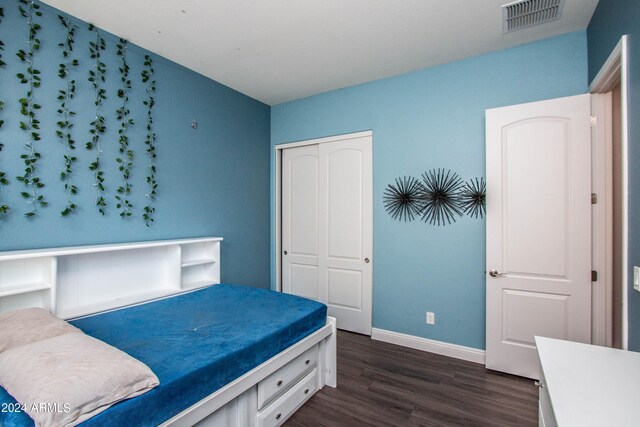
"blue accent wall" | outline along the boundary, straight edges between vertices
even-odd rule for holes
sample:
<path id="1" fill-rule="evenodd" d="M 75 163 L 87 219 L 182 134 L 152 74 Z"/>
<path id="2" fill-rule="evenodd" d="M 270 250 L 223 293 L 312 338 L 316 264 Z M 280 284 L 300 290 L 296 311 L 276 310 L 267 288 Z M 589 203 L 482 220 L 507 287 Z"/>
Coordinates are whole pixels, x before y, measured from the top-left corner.
<path id="1" fill-rule="evenodd" d="M 269 165 L 270 107 L 194 72 L 134 45 L 129 45 L 128 53 L 133 89 L 130 98 L 131 117 L 137 122 L 130 130 L 130 143 L 136 154 L 132 172 L 134 217 L 121 219 L 115 206 L 115 192 L 122 179 L 116 163 L 118 144 L 116 113 L 120 101 L 116 94 L 120 78 L 115 46 L 118 38 L 106 34 L 107 48 L 103 58 L 107 66 L 107 98 L 104 108 L 108 129 L 103 138 L 105 175 L 108 205 L 106 217 L 100 216 L 94 204 L 96 195 L 93 176 L 87 167 L 96 154 L 85 149 L 85 142 L 90 141 L 89 126 L 94 117 L 93 90 L 86 78 L 92 63 L 89 57 L 89 41 L 95 40 L 85 23 L 73 19 L 79 25 L 74 52 L 81 63 L 73 75 L 77 83 L 77 94 L 71 106 L 78 115 L 73 119 L 78 161 L 74 166 L 75 180 L 80 192 L 77 198 L 78 214 L 63 218 L 60 214 L 66 199 L 59 175 L 63 167 L 64 146 L 55 137 L 58 103 L 55 97 L 64 84 L 57 74 L 61 56 L 58 46 L 66 34 L 57 17 L 58 11 L 43 4 L 42 31 L 38 34 L 43 46 L 36 56 L 35 67 L 42 71 L 43 86 L 35 92 L 35 100 L 43 107 L 38 112 L 44 139 L 37 144 L 43 156 L 37 167 L 45 185 L 43 193 L 51 204 L 30 221 L 22 215 L 29 210 L 19 193 L 25 187 L 14 178 L 22 173 L 24 165 L 19 157 L 23 152 L 24 132 L 17 129 L 20 118 L 18 99 L 25 96 L 26 86 L 19 84 L 15 74 L 25 69 L 14 53 L 20 48 L 26 49 L 27 27 L 17 10 L 18 0 L 3 1 L 5 16 L 0 24 L 0 38 L 5 44 L 4 58 L 8 65 L 0 69 L 0 97 L 6 104 L 0 115 L 5 121 L 0 137 L 6 148 L 0 154 L 0 170 L 5 170 L 12 183 L 0 189 L 0 200 L 8 202 L 12 210 L 6 218 L 0 220 L 0 250 L 8 250 L 205 236 L 222 236 L 222 280 L 267 288 L 269 284 Z M 142 104 L 145 93 L 140 77 L 144 56 L 148 52 L 153 58 L 157 85 L 154 129 L 157 136 L 157 179 L 159 184 L 155 224 L 147 228 L 141 217 L 146 191 L 145 108 Z M 197 130 L 190 127 L 192 119 L 198 122 Z"/>
<path id="2" fill-rule="evenodd" d="M 384 210 L 382 200 L 384 188 L 397 177 L 405 175 L 417 176 L 430 168 L 446 168 L 455 171 L 464 179 L 485 176 L 485 109 L 521 103 L 585 93 L 587 89 L 587 47 L 585 30 L 391 78 L 321 94 L 272 107 L 271 145 L 366 130 L 373 130 L 374 210 L 374 246 L 373 323 L 374 327 L 481 349 L 485 348 L 485 221 L 466 217 L 444 227 L 431 226 L 421 222 L 403 223 L 392 220 Z M 425 325 L 425 311 L 436 312 L 436 326 Z M 272 149 L 271 174 L 272 196 L 275 188 L 274 149 Z M 275 242 L 274 224 L 271 233 Z M 272 246 L 272 266 L 275 257 Z"/>
<path id="3" fill-rule="evenodd" d="M 600 0 L 587 29 L 589 73 L 589 82 L 593 80 L 608 57 L 623 35 L 636 33 L 640 32 L 640 2 L 633 0 Z"/>
<path id="4" fill-rule="evenodd" d="M 640 3 L 636 0 L 600 0 L 588 28 L 589 78 L 593 79 L 623 35 L 629 34 L 628 45 L 628 86 L 627 90 L 628 110 L 628 156 L 629 172 L 628 189 L 629 193 L 628 208 L 629 227 L 628 234 L 629 249 L 628 258 L 628 346 L 630 350 L 640 351 L 640 293 L 633 289 L 633 266 L 640 266 Z"/>

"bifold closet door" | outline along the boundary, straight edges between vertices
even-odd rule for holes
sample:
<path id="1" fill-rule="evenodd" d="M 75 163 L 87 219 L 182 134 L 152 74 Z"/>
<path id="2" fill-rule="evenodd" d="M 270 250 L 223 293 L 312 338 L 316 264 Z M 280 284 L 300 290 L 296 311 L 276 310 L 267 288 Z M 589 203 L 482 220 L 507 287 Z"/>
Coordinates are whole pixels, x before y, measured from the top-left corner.
<path id="1" fill-rule="evenodd" d="M 338 328 L 371 335 L 372 298 L 372 136 L 359 137 L 283 150 L 282 173 L 282 288 L 284 292 L 315 299 L 326 304 L 330 315 L 336 317 Z"/>

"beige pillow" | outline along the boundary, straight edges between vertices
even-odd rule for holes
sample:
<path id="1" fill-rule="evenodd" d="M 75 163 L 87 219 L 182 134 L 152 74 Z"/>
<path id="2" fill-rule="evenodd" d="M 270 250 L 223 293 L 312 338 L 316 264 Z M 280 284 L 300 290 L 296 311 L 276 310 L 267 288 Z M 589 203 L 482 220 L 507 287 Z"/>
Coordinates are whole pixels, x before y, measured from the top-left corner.
<path id="1" fill-rule="evenodd" d="M 159 380 L 146 365 L 123 352 L 99 340 L 81 333 L 73 333 L 50 338 L 7 350 L 0 354 L 0 383 L 17 401 L 25 406 L 25 410 L 35 422 L 36 426 L 74 426 L 103 411 L 118 402 L 145 393 L 159 384 Z M 42 403 L 49 404 L 50 408 L 42 408 Z"/>
<path id="2" fill-rule="evenodd" d="M 10 312 L 0 313 L 0 353 L 11 348 L 48 338 L 54 337 L 64 334 L 81 332 L 79 329 L 58 318 L 41 308 L 29 308 Z"/>

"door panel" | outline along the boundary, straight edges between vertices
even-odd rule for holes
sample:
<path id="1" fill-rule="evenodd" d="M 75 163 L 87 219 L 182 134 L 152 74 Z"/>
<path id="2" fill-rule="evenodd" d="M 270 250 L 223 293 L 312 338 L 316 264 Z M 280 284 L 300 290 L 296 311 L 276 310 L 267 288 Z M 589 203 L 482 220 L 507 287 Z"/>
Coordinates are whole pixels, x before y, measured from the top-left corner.
<path id="1" fill-rule="evenodd" d="M 311 299 L 318 300 L 318 270 L 317 266 L 298 264 L 293 264 L 289 263 L 290 281 L 290 289 L 292 294 Z"/>
<path id="2" fill-rule="evenodd" d="M 371 137 L 360 137 L 336 142 L 324 143 L 319 146 L 320 151 L 319 190 L 321 197 L 319 221 L 319 267 L 320 298 L 327 304 L 329 315 L 336 317 L 338 328 L 371 335 L 372 291 L 372 156 Z"/>
<path id="3" fill-rule="evenodd" d="M 291 255 L 306 255 L 317 256 L 318 242 L 318 157 L 317 150 L 301 150 L 298 156 L 288 156 L 290 191 L 289 203 L 290 221 L 290 230 L 296 230 L 290 234 L 290 242 L 289 246 Z"/>
<path id="4" fill-rule="evenodd" d="M 535 335 L 566 340 L 567 307 L 568 297 L 564 295 L 557 295 L 546 293 L 527 292 L 511 290 L 503 290 L 503 308 L 505 317 L 503 323 L 503 341 L 522 345 L 530 348 Z M 544 316 L 537 316 L 531 321 L 527 318 L 523 318 L 522 314 L 529 311 L 536 313 L 544 313 Z"/>
<path id="5" fill-rule="evenodd" d="M 537 335 L 589 343 L 591 339 L 591 169 L 590 95 L 571 97 L 495 109 L 486 111 L 487 153 L 487 332 L 486 367 L 532 378 L 538 377 L 537 359 L 533 337 Z M 498 273 L 496 278 L 489 274 L 492 268 Z"/>
<path id="6" fill-rule="evenodd" d="M 317 275 L 318 257 L 318 170 L 319 166 L 318 145 L 290 148 L 283 151 L 282 172 L 282 249 L 287 252 L 282 258 L 282 286 L 283 292 L 290 293 L 313 299 L 318 299 L 318 279 Z"/>
<path id="7" fill-rule="evenodd" d="M 329 238 L 328 257 L 338 259 L 347 259 L 360 261 L 362 257 L 362 236 L 363 184 L 363 154 L 361 150 L 340 148 L 336 151 L 328 152 L 326 162 L 328 184 L 326 198 L 328 205 L 328 230 Z"/>
<path id="8" fill-rule="evenodd" d="M 543 117 L 516 123 L 505 127 L 502 137 L 503 150 L 502 167 L 508 177 L 504 185 L 503 202 L 506 211 L 503 224 L 504 247 L 509 249 L 503 252 L 505 258 L 504 271 L 509 273 L 566 276 L 566 225 L 567 217 L 565 207 L 569 171 L 567 167 L 568 137 L 568 120 L 551 117 Z M 531 233 L 531 224 L 536 224 L 536 233 Z"/>
<path id="9" fill-rule="evenodd" d="M 358 271 L 354 271 L 338 269 L 328 269 L 327 280 L 327 291 L 328 293 L 327 302 L 333 306 L 357 310 L 362 310 L 362 273 Z"/>

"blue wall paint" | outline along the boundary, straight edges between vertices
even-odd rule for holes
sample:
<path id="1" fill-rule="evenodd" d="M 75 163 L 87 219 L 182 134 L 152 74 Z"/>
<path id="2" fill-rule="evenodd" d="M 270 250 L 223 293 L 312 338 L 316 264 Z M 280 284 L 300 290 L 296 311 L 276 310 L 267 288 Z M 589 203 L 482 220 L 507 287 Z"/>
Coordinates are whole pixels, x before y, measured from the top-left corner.
<path id="1" fill-rule="evenodd" d="M 589 80 L 591 82 L 623 35 L 640 32 L 640 2 L 633 0 L 600 0 L 587 29 L 588 46 Z"/>
<path id="2" fill-rule="evenodd" d="M 640 188 L 640 127 L 640 3 L 636 0 L 601 0 L 588 27 L 589 77 L 593 79 L 623 34 L 630 34 L 628 48 L 629 57 L 628 68 L 629 85 L 627 89 L 628 109 L 628 136 L 629 192 L 628 213 L 629 221 L 628 240 L 629 244 L 628 265 L 628 306 L 629 322 L 628 326 L 629 349 L 640 352 L 640 294 L 633 289 L 633 265 L 640 266 Z"/>
<path id="3" fill-rule="evenodd" d="M 442 167 L 458 172 L 465 179 L 485 175 L 484 111 L 488 108 L 584 93 L 587 88 L 586 31 L 580 31 L 561 36 L 396 77 L 331 92 L 272 107 L 271 137 L 272 145 L 369 129 L 373 130 L 374 180 L 374 327 L 477 348 L 485 347 L 485 221 L 466 217 L 449 226 L 437 227 L 418 222 L 396 223 L 385 213 L 382 202 L 384 187 L 400 175 L 418 175 L 427 169 Z M 436 326 L 425 325 L 426 310 L 436 312 Z M 272 149 L 272 196 L 274 191 L 274 162 Z"/>
<path id="4" fill-rule="evenodd" d="M 146 163 L 144 140 L 145 107 L 141 104 L 144 94 L 140 78 L 145 50 L 131 44 L 128 51 L 133 87 L 130 110 L 137 124 L 131 129 L 130 140 L 136 156 L 133 172 L 133 194 L 136 216 L 123 221 L 115 208 L 114 192 L 121 180 L 115 161 L 118 143 L 115 110 L 119 106 L 116 92 L 119 81 L 118 62 L 115 52 L 116 37 L 107 34 L 107 50 L 103 56 L 107 65 L 107 99 L 103 113 L 108 117 L 109 130 L 103 138 L 105 169 L 109 205 L 107 217 L 100 217 L 94 205 L 95 195 L 92 173 L 87 169 L 95 154 L 83 148 L 89 138 L 89 123 L 93 120 L 92 89 L 87 79 L 89 67 L 88 42 L 93 39 L 85 23 L 78 22 L 75 52 L 82 64 L 74 75 L 78 83 L 77 93 L 72 107 L 78 114 L 73 121 L 79 162 L 74 165 L 75 179 L 80 191 L 77 201 L 79 212 L 72 217 L 62 218 L 59 213 L 65 202 L 62 183 L 58 177 L 63 165 L 64 146 L 55 138 L 55 123 L 58 119 L 56 93 L 63 83 L 56 73 L 61 56 L 57 46 L 65 34 L 54 9 L 43 6 L 41 39 L 42 47 L 36 58 L 36 67 L 42 71 L 43 85 L 34 96 L 43 107 L 37 115 L 42 121 L 43 139 L 38 146 L 44 157 L 39 164 L 40 175 L 47 186 L 44 192 L 51 205 L 30 221 L 22 216 L 28 210 L 18 193 L 24 188 L 14 177 L 22 173 L 23 165 L 19 158 L 23 151 L 24 134 L 17 127 L 20 118 L 17 101 L 26 91 L 14 75 L 24 68 L 15 56 L 16 49 L 23 48 L 27 29 L 17 10 L 17 0 L 3 3 L 6 16 L 0 25 L 0 38 L 5 44 L 4 57 L 9 66 L 0 69 L 0 96 L 6 103 L 2 116 L 5 120 L 0 136 L 6 147 L 0 155 L 0 170 L 6 170 L 13 183 L 0 190 L 0 200 L 8 200 L 13 212 L 0 222 L 0 250 L 5 250 L 134 241 L 213 235 L 224 237 L 222 261 L 222 280 L 263 287 L 269 287 L 269 144 L 270 110 L 268 106 L 153 54 L 157 84 L 155 123 L 157 138 L 159 192 L 155 225 L 147 228 L 140 216 L 144 204 Z M 199 121 L 195 131 L 190 126 L 192 119 Z"/>

